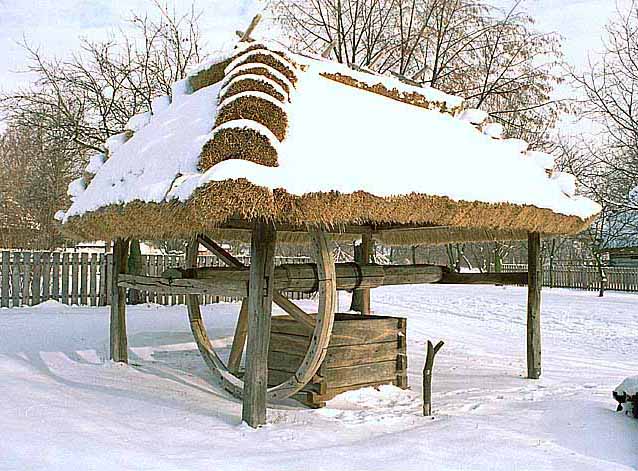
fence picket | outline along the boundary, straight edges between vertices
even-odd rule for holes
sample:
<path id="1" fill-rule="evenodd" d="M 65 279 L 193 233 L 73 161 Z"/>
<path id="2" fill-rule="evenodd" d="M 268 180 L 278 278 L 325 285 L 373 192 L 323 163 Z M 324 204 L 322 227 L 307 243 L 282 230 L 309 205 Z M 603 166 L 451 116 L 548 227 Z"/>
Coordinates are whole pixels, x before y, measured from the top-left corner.
<path id="1" fill-rule="evenodd" d="M 1 307 L 9 307 L 9 287 L 10 273 L 9 269 L 10 259 L 10 252 L 6 251 L 2 251 L 2 271 L 1 275 L 2 279 L 1 296 Z"/>
<path id="2" fill-rule="evenodd" d="M 69 254 L 65 252 L 62 256 L 62 281 L 61 286 L 62 290 L 61 295 L 62 303 L 69 305 Z"/>
<path id="3" fill-rule="evenodd" d="M 41 293 L 41 297 L 42 301 L 46 301 L 50 299 L 50 285 L 51 263 L 51 254 L 48 252 L 41 252 L 42 270 L 42 276 Z"/>
<path id="4" fill-rule="evenodd" d="M 23 257 L 22 284 L 22 305 L 31 305 L 30 289 L 31 279 L 31 253 L 24 253 Z"/>
<path id="5" fill-rule="evenodd" d="M 12 307 L 16 307 L 20 306 L 21 294 L 20 280 L 21 266 L 21 254 L 18 252 L 13 252 L 13 261 L 12 266 L 11 281 Z"/>
<path id="6" fill-rule="evenodd" d="M 79 304 L 88 305 L 88 253 L 81 253 L 80 256 L 80 287 Z"/>
<path id="7" fill-rule="evenodd" d="M 98 267 L 98 256 L 96 253 L 92 253 L 90 258 L 89 273 L 89 301 L 91 306 L 96 306 L 98 303 L 97 285 Z"/>

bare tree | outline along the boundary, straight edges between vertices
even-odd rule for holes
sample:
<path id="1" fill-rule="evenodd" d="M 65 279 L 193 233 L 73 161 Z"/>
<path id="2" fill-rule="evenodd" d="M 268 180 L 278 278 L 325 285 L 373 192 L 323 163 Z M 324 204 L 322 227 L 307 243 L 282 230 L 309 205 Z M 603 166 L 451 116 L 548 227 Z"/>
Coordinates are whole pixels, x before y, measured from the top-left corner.
<path id="1" fill-rule="evenodd" d="M 166 6 L 155 2 L 159 20 L 137 16 L 131 18 L 133 33 L 120 32 L 108 41 L 98 42 L 83 40 L 79 51 L 69 59 L 47 58 L 25 40 L 23 44 L 31 59 L 27 70 L 38 77 L 32 86 L 3 97 L 1 103 L 14 125 L 56 132 L 60 138 L 74 144 L 78 151 L 88 150 L 101 151 L 103 142 L 109 137 L 122 131 L 131 116 L 151 109 L 151 100 L 157 96 L 170 94 L 170 85 L 185 76 L 187 68 L 202 60 L 201 38 L 197 25 L 198 14 L 193 10 L 181 16 Z"/>
<path id="2" fill-rule="evenodd" d="M 588 70 L 583 75 L 572 71 L 572 78 L 584 95 L 581 105 L 583 115 L 593 121 L 598 134 L 592 142 L 587 143 L 581 167 L 591 191 L 596 193 L 598 201 L 607 205 L 613 210 L 638 210 L 638 198 L 632 197 L 631 190 L 638 187 L 638 3 L 633 0 L 628 8 L 618 10 L 615 18 L 607 26 L 603 51 L 589 62 Z M 604 180 L 606 185 L 599 185 Z"/>
<path id="3" fill-rule="evenodd" d="M 484 107 L 490 111 L 492 118 L 504 124 L 511 136 L 524 138 L 542 145 L 565 105 L 551 99 L 551 91 L 563 80 L 556 66 L 563 60 L 557 35 L 537 33 L 533 27 L 533 19 L 519 10 L 519 2 L 510 10 L 497 9 L 480 0 L 276 0 L 274 9 L 275 14 L 293 46 L 303 51 L 319 53 L 329 44 L 334 44 L 334 56 L 337 61 L 383 74 L 393 74 L 413 84 L 433 87 L 465 97 L 469 106 Z"/>
<path id="4" fill-rule="evenodd" d="M 68 59 L 48 58 L 25 40 L 24 46 L 31 59 L 28 68 L 37 78 L 31 86 L 0 98 L 0 110 L 6 117 L 10 130 L 2 145 L 3 174 L 7 180 L 22 182 L 8 189 L 30 210 L 38 213 L 36 219 L 45 227 L 53 226 L 53 216 L 56 210 L 66 205 L 66 187 L 69 181 L 81 174 L 90 153 L 103 152 L 103 143 L 110 137 L 123 131 L 129 119 L 136 114 L 150 110 L 153 97 L 170 94 L 172 83 L 185 77 L 188 68 L 204 59 L 201 36 L 197 25 L 198 15 L 192 7 L 188 13 L 182 15 L 156 0 L 156 13 L 153 17 L 136 15 L 131 18 L 132 33 L 121 30 L 106 41 L 98 42 L 83 40 L 80 49 Z"/>

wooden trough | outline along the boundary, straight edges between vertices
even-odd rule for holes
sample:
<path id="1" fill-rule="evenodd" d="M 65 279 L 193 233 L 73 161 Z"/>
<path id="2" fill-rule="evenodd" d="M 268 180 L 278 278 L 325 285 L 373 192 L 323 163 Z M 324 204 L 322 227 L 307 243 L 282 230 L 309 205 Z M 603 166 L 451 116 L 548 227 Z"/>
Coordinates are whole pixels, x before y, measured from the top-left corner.
<path id="1" fill-rule="evenodd" d="M 386 384 L 393 384 L 403 389 L 407 388 L 406 319 L 402 318 L 382 316 L 366 316 L 336 313 L 332 333 L 325 357 L 318 370 L 310 381 L 294 398 L 311 407 L 316 408 L 325 406 L 325 402 L 346 391 Z M 309 347 L 311 334 L 305 327 L 290 316 L 272 317 L 270 345 L 268 355 L 268 383 L 272 386 L 280 383 L 298 370 Z"/>

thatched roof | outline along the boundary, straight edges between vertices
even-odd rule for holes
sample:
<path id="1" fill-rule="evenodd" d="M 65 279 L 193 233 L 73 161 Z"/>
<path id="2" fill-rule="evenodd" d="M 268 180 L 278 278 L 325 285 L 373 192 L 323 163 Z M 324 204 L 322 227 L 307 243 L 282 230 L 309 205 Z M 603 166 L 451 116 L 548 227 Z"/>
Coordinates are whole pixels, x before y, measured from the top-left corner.
<path id="1" fill-rule="evenodd" d="M 173 85 L 173 96 L 154 100 L 152 113 L 131 119 L 126 133 L 110 139 L 105 146 L 105 156 L 96 156 L 89 167 L 95 177 L 74 182 L 70 187 L 73 204 L 60 218 L 66 233 L 80 239 L 109 239 L 117 237 L 182 238 L 201 232 L 215 233 L 222 238 L 244 238 L 253 219 L 263 218 L 280 225 L 280 238 L 297 241 L 306 224 L 320 224 L 346 238 L 368 231 L 386 243 L 403 244 L 524 238 L 529 230 L 549 234 L 573 234 L 585 229 L 600 208 L 593 202 L 573 195 L 568 175 L 546 173 L 548 155 L 528 152 L 526 142 L 501 138 L 497 125 L 484 123 L 483 112 L 463 109 L 463 100 L 429 88 L 415 88 L 395 79 L 355 70 L 317 58 L 304 57 L 266 44 L 242 44 L 228 55 L 200 67 L 186 79 Z"/>

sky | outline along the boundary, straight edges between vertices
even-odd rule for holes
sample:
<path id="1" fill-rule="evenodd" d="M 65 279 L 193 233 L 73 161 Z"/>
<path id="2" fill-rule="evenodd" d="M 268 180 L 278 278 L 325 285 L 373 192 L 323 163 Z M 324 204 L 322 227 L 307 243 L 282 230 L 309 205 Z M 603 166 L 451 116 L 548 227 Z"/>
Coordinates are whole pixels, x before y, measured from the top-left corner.
<path id="1" fill-rule="evenodd" d="M 69 55 L 78 46 L 81 37 L 97 40 L 107 38 L 110 31 L 126 27 L 126 19 L 134 11 L 139 14 L 153 9 L 151 0 L 0 0 L 0 90 L 8 91 L 28 82 L 30 76 L 16 72 L 25 69 L 27 63 L 25 51 L 17 44 L 24 38 L 47 54 L 61 56 Z M 537 20 L 537 26 L 540 30 L 560 33 L 564 38 L 564 50 L 568 61 L 577 66 L 586 64 L 588 54 L 600 47 L 603 27 L 616 10 L 616 0 L 523 0 L 523 5 Z M 248 23 L 253 15 L 262 9 L 264 0 L 195 0 L 196 8 L 203 11 L 201 24 L 204 36 L 211 52 L 234 40 L 234 31 Z M 190 7 L 191 0 L 167 0 L 180 12 Z M 492 0 L 505 6 L 513 4 L 516 0 Z M 618 0 L 620 7 L 627 4 L 632 0 Z M 260 31 L 264 36 L 269 32 Z"/>

